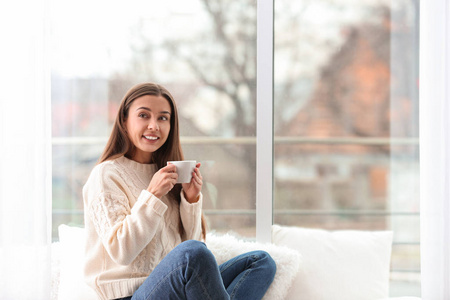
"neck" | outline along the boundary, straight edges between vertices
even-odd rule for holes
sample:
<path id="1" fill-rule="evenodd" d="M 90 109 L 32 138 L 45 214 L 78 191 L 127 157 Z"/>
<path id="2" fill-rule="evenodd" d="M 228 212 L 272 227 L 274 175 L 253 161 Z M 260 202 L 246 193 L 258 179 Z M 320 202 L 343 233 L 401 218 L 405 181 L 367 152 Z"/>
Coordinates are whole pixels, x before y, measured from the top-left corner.
<path id="1" fill-rule="evenodd" d="M 130 153 L 125 154 L 125 157 L 142 164 L 148 164 L 152 163 L 152 154 L 150 153 L 145 153 L 149 155 L 144 155 L 141 153 L 137 153 L 134 148 L 133 151 L 129 152 Z"/>

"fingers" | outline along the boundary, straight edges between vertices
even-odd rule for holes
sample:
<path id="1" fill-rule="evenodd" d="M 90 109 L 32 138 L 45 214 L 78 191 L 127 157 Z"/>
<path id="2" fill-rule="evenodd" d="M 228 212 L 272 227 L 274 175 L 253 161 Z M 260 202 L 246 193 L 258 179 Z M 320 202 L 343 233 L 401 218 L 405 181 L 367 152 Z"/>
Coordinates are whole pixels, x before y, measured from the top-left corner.
<path id="1" fill-rule="evenodd" d="M 160 169 L 160 173 L 165 173 L 165 177 L 168 178 L 175 180 L 175 184 L 178 178 L 177 169 L 175 165 L 170 163 L 168 163 L 168 165 Z M 201 163 L 197 163 L 192 174 L 192 178 L 191 183 L 193 183 L 201 187 L 203 183 L 203 179 L 200 171 Z"/>
<path id="2" fill-rule="evenodd" d="M 195 170 L 194 168 L 194 173 L 198 175 L 200 178 L 201 176 L 200 169 L 201 163 L 197 163 Z"/>
<path id="3" fill-rule="evenodd" d="M 192 173 L 192 177 L 191 182 L 196 183 L 200 185 L 202 185 L 202 176 L 199 169 L 201 165 L 201 163 L 197 163 L 195 169 L 194 167 L 194 171 Z"/>
<path id="4" fill-rule="evenodd" d="M 178 179 L 178 175 L 176 172 L 176 166 L 172 164 L 168 163 L 170 164 L 166 166 L 162 168 L 161 168 L 159 172 L 162 174 L 164 174 L 165 178 L 177 180 Z"/>
<path id="5" fill-rule="evenodd" d="M 201 186 L 203 183 L 202 179 L 203 180 L 202 176 L 198 167 L 196 168 L 195 168 L 193 173 L 192 176 L 192 181 L 193 183 Z M 198 163 L 197 165 L 199 165 Z"/>
<path id="6" fill-rule="evenodd" d="M 202 180 L 197 177 L 195 177 L 193 181 L 195 181 L 193 182 L 199 186 L 202 186 L 203 183 Z"/>
<path id="7" fill-rule="evenodd" d="M 157 197 L 160 198 L 165 195 L 171 190 L 172 190 L 176 183 L 177 183 L 178 175 L 176 172 L 176 165 L 169 165 L 162 168 L 157 172 L 155 174 L 149 184 L 148 190 Z"/>
<path id="8" fill-rule="evenodd" d="M 187 201 L 191 203 L 197 202 L 199 198 L 199 195 L 201 191 L 203 183 L 203 179 L 201 173 L 199 169 L 201 165 L 201 163 L 197 163 L 192 173 L 192 177 L 190 182 L 188 183 L 182 183 L 183 191 Z"/>
<path id="9" fill-rule="evenodd" d="M 176 166 L 173 164 L 169 163 L 168 165 L 160 169 L 161 171 L 166 172 L 176 172 Z"/>
<path id="10" fill-rule="evenodd" d="M 176 184 L 178 178 L 178 174 L 175 172 L 170 172 L 166 174 L 168 175 L 167 176 L 166 178 L 170 180 L 175 184 Z"/>

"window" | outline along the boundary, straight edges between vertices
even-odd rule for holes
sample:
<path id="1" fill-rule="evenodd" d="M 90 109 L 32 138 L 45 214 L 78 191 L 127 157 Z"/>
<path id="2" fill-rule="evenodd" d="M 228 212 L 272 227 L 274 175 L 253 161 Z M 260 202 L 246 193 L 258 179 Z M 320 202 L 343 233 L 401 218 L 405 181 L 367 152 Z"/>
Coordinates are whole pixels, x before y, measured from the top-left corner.
<path id="1" fill-rule="evenodd" d="M 391 295 L 414 294 L 420 297 L 419 212 L 418 55 L 418 1 L 370 1 L 352 2 L 343 0 L 297 1 L 275 0 L 274 103 L 274 222 L 279 224 L 331 229 L 392 230 L 394 234 L 391 269 Z"/>
<path id="2" fill-rule="evenodd" d="M 375 0 L 358 2 L 343 0 L 297 1 L 276 0 L 274 12 L 274 172 L 273 221 L 278 224 L 337 229 L 394 230 L 394 240 L 391 273 L 391 295 L 420 294 L 419 218 L 418 51 L 418 1 L 395 1 Z M 105 145 L 121 98 L 132 85 L 146 80 L 161 83 L 173 93 L 179 107 L 182 141 L 185 157 L 201 161 L 204 178 L 205 212 L 210 229 L 225 232 L 231 230 L 248 237 L 254 237 L 256 229 L 256 123 L 257 119 L 256 70 L 256 2 L 249 0 L 222 1 L 216 0 L 171 0 L 158 3 L 136 0 L 118 4 L 104 1 L 64 1 L 51 2 L 53 165 L 53 235 L 56 239 L 59 223 L 83 225 L 82 187 Z"/>

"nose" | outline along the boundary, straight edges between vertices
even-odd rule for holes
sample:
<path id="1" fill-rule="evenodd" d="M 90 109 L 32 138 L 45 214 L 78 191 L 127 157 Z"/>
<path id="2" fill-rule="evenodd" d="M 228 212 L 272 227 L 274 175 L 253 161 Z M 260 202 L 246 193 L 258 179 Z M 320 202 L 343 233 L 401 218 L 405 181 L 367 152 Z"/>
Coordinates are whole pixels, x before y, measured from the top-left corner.
<path id="1" fill-rule="evenodd" d="M 148 128 L 149 130 L 158 131 L 159 129 L 159 127 L 157 121 L 153 118 L 151 118 L 148 123 Z"/>

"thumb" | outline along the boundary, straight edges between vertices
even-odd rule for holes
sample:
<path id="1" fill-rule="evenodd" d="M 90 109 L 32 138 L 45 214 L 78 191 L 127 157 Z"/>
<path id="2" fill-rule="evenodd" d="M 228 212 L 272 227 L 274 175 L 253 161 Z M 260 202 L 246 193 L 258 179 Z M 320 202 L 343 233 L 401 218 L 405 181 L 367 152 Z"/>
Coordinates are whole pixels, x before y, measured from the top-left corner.
<path id="1" fill-rule="evenodd" d="M 162 170 L 169 172 L 176 172 L 176 166 L 170 163 L 167 163 L 169 164 L 161 169 Z"/>

